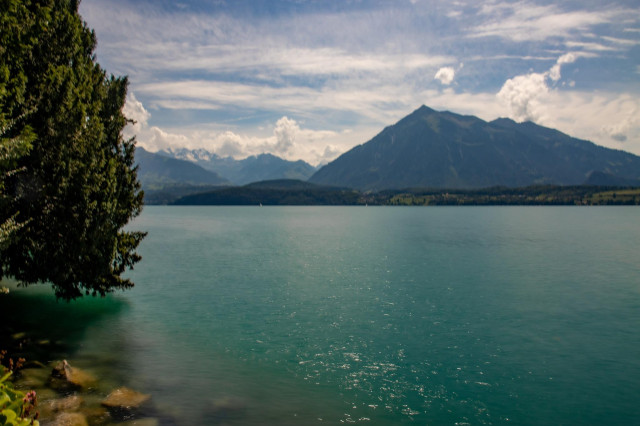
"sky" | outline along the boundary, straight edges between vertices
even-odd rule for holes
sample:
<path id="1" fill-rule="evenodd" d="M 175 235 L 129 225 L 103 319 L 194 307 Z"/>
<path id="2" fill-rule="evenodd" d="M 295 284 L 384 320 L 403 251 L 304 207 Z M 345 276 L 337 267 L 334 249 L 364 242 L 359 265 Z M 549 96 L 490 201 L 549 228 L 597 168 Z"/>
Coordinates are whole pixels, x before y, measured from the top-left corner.
<path id="1" fill-rule="evenodd" d="M 488 121 L 501 117 L 534 122 L 607 147 L 640 154 L 640 8 L 635 0 L 607 1 L 532 1 L 335 0 L 82 0 L 79 13 L 98 37 L 97 60 L 109 73 L 130 78 L 125 114 L 137 122 L 124 133 L 136 136 L 138 145 L 152 151 L 184 148 L 205 150 L 238 159 L 267 152 L 291 160 L 303 159 L 314 166 L 328 162 L 357 145 L 364 143 L 384 129 L 423 105 L 439 110 L 477 116 Z"/>

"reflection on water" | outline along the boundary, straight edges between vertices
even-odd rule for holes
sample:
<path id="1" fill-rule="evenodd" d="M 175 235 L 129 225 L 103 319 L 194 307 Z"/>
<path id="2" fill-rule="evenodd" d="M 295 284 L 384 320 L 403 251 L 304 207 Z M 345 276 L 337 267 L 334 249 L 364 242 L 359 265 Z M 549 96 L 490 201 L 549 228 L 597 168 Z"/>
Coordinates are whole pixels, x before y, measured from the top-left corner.
<path id="1" fill-rule="evenodd" d="M 38 360 L 45 356 L 47 361 L 63 356 L 71 356 L 79 350 L 82 341 L 87 338 L 86 333 L 96 324 L 110 322 L 129 306 L 125 298 L 111 296 L 104 298 L 84 298 L 69 302 L 56 299 L 48 285 L 34 285 L 27 288 L 17 286 L 16 282 L 6 281 L 2 284 L 10 289 L 10 295 L 0 298 L 0 311 L 2 315 L 2 332 L 5 339 L 17 333 L 23 338 L 17 339 L 33 343 L 42 342 L 38 345 L 31 344 L 27 347 L 40 353 L 34 355 Z"/>

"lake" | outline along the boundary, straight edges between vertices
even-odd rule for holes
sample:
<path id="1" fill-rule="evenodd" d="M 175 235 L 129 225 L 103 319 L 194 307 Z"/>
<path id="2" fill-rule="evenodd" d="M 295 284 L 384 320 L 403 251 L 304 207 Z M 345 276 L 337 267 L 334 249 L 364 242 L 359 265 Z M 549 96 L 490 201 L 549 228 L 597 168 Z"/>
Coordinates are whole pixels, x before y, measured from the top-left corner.
<path id="1" fill-rule="evenodd" d="M 137 283 L 134 289 L 102 299 L 57 304 L 43 288 L 21 293 L 24 306 L 38 307 L 28 318 L 66 341 L 62 353 L 76 364 L 91 366 L 110 384 L 125 383 L 151 395 L 167 424 L 283 425 L 360 423 L 369 425 L 422 424 L 568 424 L 640 424 L 640 209 L 632 207 L 187 207 L 148 206 L 130 228 L 150 232 L 139 249 L 143 259 L 129 276 Z M 57 319 L 42 326 L 43 318 Z"/>

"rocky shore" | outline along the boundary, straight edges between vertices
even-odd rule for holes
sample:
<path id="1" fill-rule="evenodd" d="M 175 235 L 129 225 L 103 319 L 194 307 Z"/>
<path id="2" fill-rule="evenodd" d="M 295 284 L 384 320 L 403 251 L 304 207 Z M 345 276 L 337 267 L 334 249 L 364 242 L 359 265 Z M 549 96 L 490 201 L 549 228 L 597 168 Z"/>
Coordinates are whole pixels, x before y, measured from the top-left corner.
<path id="1" fill-rule="evenodd" d="M 111 387 L 114 382 L 107 377 L 98 377 L 91 369 L 79 368 L 66 360 L 44 361 L 60 353 L 57 343 L 40 338 L 34 339 L 29 333 L 17 332 L 4 321 L 0 329 L 0 371 L 13 370 L 11 380 L 15 388 L 25 392 L 36 391 L 38 419 L 42 426 L 82 426 L 133 425 L 144 426 L 173 425 L 177 423 L 160 414 L 150 395 L 122 386 Z"/>
<path id="2" fill-rule="evenodd" d="M 57 302 L 47 289 L 39 287 L 24 289 L 9 283 L 10 293 L 0 295 L 0 351 L 7 351 L 3 360 L 0 355 L 0 373 L 5 369 L 14 370 L 10 380 L 17 389 L 26 392 L 35 390 L 37 398 L 40 425 L 111 425 L 172 426 L 186 424 L 245 424 L 251 415 L 250 404 L 244 398 L 217 392 L 211 397 L 200 394 L 188 399 L 186 406 L 184 395 L 176 395 L 175 402 L 166 396 L 173 386 L 184 381 L 181 377 L 168 379 L 165 375 L 156 380 L 142 382 L 126 356 L 117 343 L 87 347 L 84 334 L 94 333 L 93 324 L 106 321 L 117 321 L 117 314 L 127 306 L 118 299 L 83 299 L 70 304 Z M 20 358 L 25 359 L 19 369 L 17 365 Z M 10 367 L 10 359 L 14 359 L 14 366 Z M 106 338 L 112 338 L 107 331 Z M 0 281 L 0 286 L 8 284 Z"/>
<path id="3" fill-rule="evenodd" d="M 65 360 L 45 364 L 35 361 L 25 363 L 24 367 L 14 373 L 14 387 L 25 391 L 36 390 L 38 404 L 39 420 L 42 425 L 63 426 L 116 425 L 134 425 L 153 426 L 161 424 L 160 420 L 153 416 L 155 410 L 150 395 L 123 386 L 114 389 L 106 395 L 100 390 L 99 379 L 89 372 L 73 366 Z"/>

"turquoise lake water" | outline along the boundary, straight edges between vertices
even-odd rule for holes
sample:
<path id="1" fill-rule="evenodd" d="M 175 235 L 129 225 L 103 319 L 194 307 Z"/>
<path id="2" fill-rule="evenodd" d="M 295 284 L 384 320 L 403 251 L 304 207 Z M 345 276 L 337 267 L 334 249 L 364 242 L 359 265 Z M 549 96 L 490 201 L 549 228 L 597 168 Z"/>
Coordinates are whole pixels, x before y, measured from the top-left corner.
<path id="1" fill-rule="evenodd" d="M 69 305 L 53 302 L 49 293 L 38 292 L 23 296 L 26 304 L 39 307 L 32 319 L 52 318 L 51 327 L 68 340 L 67 355 L 79 365 L 93 365 L 108 382 L 123 383 L 152 394 L 164 424 L 296 425 L 358 423 L 372 425 L 419 424 L 625 425 L 640 424 L 640 209 L 632 207 L 172 207 L 148 206 L 131 227 L 150 232 L 139 249 L 144 259 L 130 275 L 137 287 L 106 299 L 85 300 Z"/>

